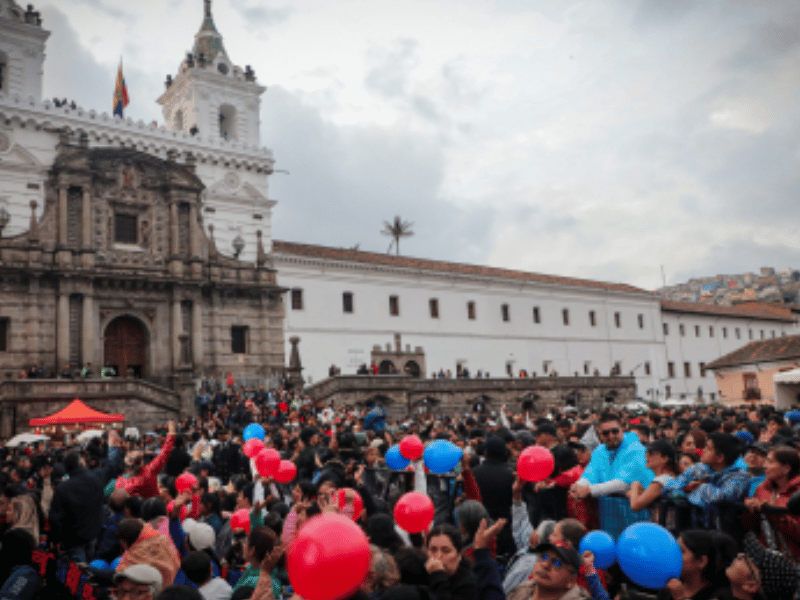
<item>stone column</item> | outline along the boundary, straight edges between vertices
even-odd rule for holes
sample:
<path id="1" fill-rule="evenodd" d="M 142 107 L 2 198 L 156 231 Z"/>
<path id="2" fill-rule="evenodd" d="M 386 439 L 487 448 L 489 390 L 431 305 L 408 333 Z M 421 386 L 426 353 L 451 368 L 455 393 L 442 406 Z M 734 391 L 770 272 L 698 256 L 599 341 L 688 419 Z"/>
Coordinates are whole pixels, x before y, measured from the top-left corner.
<path id="1" fill-rule="evenodd" d="M 190 237 L 190 259 L 199 258 L 199 239 L 200 229 L 198 223 L 198 215 L 197 211 L 198 209 L 197 204 L 193 203 L 190 206 L 190 229 L 189 233 Z"/>
<path id="2" fill-rule="evenodd" d="M 175 294 L 172 300 L 171 334 L 172 362 L 172 367 L 174 373 L 180 368 L 180 352 L 181 348 L 179 335 L 183 333 L 182 326 L 181 301 L 179 297 Z"/>
<path id="3" fill-rule="evenodd" d="M 192 303 L 192 357 L 196 375 L 201 375 L 204 364 L 203 323 L 202 325 L 202 298 L 195 298 Z"/>
<path id="4" fill-rule="evenodd" d="M 67 196 L 68 192 L 66 186 L 62 185 L 59 189 L 58 206 L 58 244 L 61 248 L 67 245 L 67 229 L 68 225 L 67 208 Z"/>
<path id="5" fill-rule="evenodd" d="M 85 251 L 91 248 L 92 231 L 91 212 L 91 194 L 88 188 L 90 186 L 86 186 L 84 189 L 82 201 L 82 247 Z"/>
<path id="6" fill-rule="evenodd" d="M 61 370 L 69 361 L 70 340 L 69 339 L 69 294 L 64 291 L 60 291 L 58 297 L 56 325 L 56 337 L 57 341 L 56 362 L 56 371 Z"/>
<path id="7" fill-rule="evenodd" d="M 96 354 L 97 336 L 95 306 L 95 300 L 91 289 L 88 293 L 84 293 L 83 297 L 82 314 L 82 359 L 83 363 L 90 362 L 97 366 L 98 372 L 103 366 L 103 360 L 98 358 Z"/>
<path id="8" fill-rule="evenodd" d="M 178 211 L 178 203 L 174 201 L 170 203 L 170 252 L 172 257 L 179 255 L 179 234 Z"/>

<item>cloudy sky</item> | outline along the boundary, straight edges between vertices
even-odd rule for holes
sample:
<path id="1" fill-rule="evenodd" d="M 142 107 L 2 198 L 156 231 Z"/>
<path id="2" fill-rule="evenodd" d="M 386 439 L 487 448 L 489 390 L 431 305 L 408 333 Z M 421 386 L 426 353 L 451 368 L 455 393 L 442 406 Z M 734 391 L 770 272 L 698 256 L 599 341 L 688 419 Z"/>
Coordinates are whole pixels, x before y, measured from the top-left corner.
<path id="1" fill-rule="evenodd" d="M 698 275 L 756 270 L 761 266 L 800 267 L 800 232 L 795 211 L 800 207 L 800 102 L 800 5 L 794 0 L 403 0 L 213 0 L 214 18 L 233 62 L 254 67 L 260 83 L 269 87 L 262 100 L 262 143 L 273 150 L 280 172 L 271 178 L 271 197 L 279 201 L 274 214 L 274 238 L 384 252 L 391 241 L 380 234 L 383 222 L 396 215 L 413 222 L 415 235 L 400 242 L 402 254 L 628 283 L 651 289 L 660 286 L 662 264 L 669 284 Z M 110 111 L 116 66 L 122 55 L 131 101 L 125 116 L 162 121 L 157 99 L 167 73 L 174 75 L 202 20 L 203 0 L 60 0 L 37 5 L 51 34 L 45 68 L 45 95 L 72 98 L 84 107 Z"/>

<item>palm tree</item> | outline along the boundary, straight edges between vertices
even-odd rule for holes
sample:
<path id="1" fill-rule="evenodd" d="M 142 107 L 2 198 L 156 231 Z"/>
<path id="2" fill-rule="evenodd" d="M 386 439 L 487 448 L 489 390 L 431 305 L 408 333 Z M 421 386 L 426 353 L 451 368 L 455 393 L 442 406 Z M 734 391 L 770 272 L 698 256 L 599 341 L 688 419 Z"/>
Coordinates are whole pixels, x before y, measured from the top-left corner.
<path id="1" fill-rule="evenodd" d="M 380 232 L 384 235 L 390 236 L 394 239 L 393 243 L 395 247 L 397 256 L 399 254 L 399 244 L 400 238 L 414 235 L 414 232 L 410 229 L 413 227 L 413 223 L 408 221 L 403 221 L 400 216 L 395 216 L 392 222 L 384 221 L 384 229 Z M 392 249 L 390 244 L 389 251 Z"/>

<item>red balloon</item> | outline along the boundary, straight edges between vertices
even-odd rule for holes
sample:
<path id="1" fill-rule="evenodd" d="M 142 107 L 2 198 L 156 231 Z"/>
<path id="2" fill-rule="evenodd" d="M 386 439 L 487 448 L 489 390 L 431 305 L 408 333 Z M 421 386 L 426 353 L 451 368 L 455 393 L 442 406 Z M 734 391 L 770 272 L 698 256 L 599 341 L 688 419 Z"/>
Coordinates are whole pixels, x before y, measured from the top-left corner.
<path id="1" fill-rule="evenodd" d="M 421 532 L 427 528 L 433 520 L 434 514 L 434 506 L 430 497 L 419 492 L 409 492 L 401 496 L 395 506 L 394 515 L 396 523 L 404 530 L 409 533 L 417 533 Z"/>
<path id="2" fill-rule="evenodd" d="M 254 458 L 260 451 L 264 449 L 264 445 L 263 441 L 257 438 L 250 438 L 244 443 L 243 448 L 244 454 L 249 458 Z"/>
<path id="3" fill-rule="evenodd" d="M 422 456 L 424 449 L 422 441 L 416 435 L 411 435 L 406 437 L 400 442 L 399 446 L 400 454 L 405 458 L 409 460 L 417 460 Z"/>
<path id="4" fill-rule="evenodd" d="M 246 533 L 250 533 L 250 512 L 246 509 L 239 509 L 232 514 L 230 518 L 231 530 L 243 529 Z"/>
<path id="5" fill-rule="evenodd" d="M 313 517 L 300 529 L 289 551 L 287 565 L 288 575 L 294 592 L 306 600 L 338 600 L 348 596 L 361 587 L 369 570 L 371 555 L 368 539 L 361 529 L 349 519 L 342 515 L 328 513 Z"/>
<path id="6" fill-rule="evenodd" d="M 517 472 L 520 478 L 526 481 L 533 482 L 538 482 L 547 479 L 552 473 L 555 465 L 553 456 L 548 449 L 541 446 L 530 446 L 521 452 L 517 464 Z"/>
<path id="7" fill-rule="evenodd" d="M 281 461 L 280 455 L 276 450 L 269 448 L 265 448 L 258 453 L 255 457 L 255 462 L 256 470 L 264 477 L 274 476 L 278 469 Z"/>
<path id="8" fill-rule="evenodd" d="M 297 472 L 297 467 L 291 460 L 282 460 L 274 476 L 275 480 L 279 483 L 288 483 L 295 479 Z"/>
<path id="9" fill-rule="evenodd" d="M 357 521 L 362 512 L 364 507 L 362 498 L 358 492 L 351 488 L 342 488 L 337 490 L 337 504 L 340 510 L 344 514 L 351 517 L 353 521 Z M 352 515 L 349 513 L 352 509 Z"/>
<path id="10" fill-rule="evenodd" d="M 196 477 L 190 473 L 184 473 L 177 477 L 175 483 L 175 487 L 179 494 L 192 489 L 198 482 Z"/>
<path id="11" fill-rule="evenodd" d="M 182 523 L 188 516 L 188 508 L 185 504 L 181 506 L 179 513 L 179 519 Z M 174 509 L 175 505 L 175 501 L 173 499 L 167 506 L 167 512 L 170 516 Z"/>

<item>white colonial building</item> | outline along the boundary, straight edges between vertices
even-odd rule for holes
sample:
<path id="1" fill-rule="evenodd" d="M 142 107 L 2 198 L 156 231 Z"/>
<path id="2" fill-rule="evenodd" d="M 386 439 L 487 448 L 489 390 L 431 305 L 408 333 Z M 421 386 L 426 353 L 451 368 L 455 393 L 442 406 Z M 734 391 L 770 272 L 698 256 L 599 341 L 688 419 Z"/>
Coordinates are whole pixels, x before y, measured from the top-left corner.
<path id="1" fill-rule="evenodd" d="M 272 242 L 268 177 L 273 171 L 274 159 L 259 138 L 261 96 L 266 88 L 258 84 L 251 68 L 235 66 L 212 19 L 210 0 L 205 0 L 204 15 L 192 52 L 183 59 L 160 99 L 166 126 L 162 127 L 41 98 L 47 34 L 33 8 L 23 9 L 11 0 L 0 0 L 0 207 L 10 217 L 0 236 L 22 236 L 44 211 L 46 183 L 66 133 L 80 138 L 82 148 L 125 148 L 188 166 L 202 183 L 200 215 L 217 226 L 211 239 L 220 253 L 277 268 L 277 284 L 288 289 L 283 327 L 286 357 L 290 355 L 290 338 L 299 337 L 305 378 L 314 382 L 326 377 L 332 364 L 349 374 L 372 359 L 374 348 L 396 343 L 398 334 L 411 353 L 421 350 L 421 377 L 443 370 L 517 377 L 524 370 L 529 376 L 634 374 L 641 398 L 696 397 L 713 398 L 716 392 L 713 375 L 704 372 L 704 365 L 752 339 L 797 333 L 796 319 L 789 311 L 756 306 L 729 308 L 662 301 L 652 293 L 633 286 L 283 242 Z M 241 337 L 229 353 L 249 354 L 256 341 Z"/>

